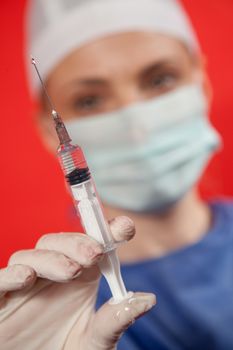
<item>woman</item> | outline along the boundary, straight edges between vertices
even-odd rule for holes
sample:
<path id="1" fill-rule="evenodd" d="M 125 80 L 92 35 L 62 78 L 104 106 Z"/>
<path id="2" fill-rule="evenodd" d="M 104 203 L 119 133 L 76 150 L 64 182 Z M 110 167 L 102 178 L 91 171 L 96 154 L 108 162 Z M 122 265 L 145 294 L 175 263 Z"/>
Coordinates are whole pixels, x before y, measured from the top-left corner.
<path id="1" fill-rule="evenodd" d="M 232 205 L 227 203 L 205 203 L 198 196 L 196 186 L 211 156 L 220 144 L 220 138 L 209 122 L 207 115 L 211 99 L 211 88 L 206 74 L 200 49 L 190 24 L 180 5 L 175 1 L 154 0 L 90 1 L 72 3 L 37 1 L 30 11 L 31 50 L 37 59 L 49 93 L 57 110 L 61 113 L 73 140 L 83 146 L 108 218 L 120 217 L 112 222 L 113 235 L 118 240 L 133 237 L 133 225 L 126 215 L 133 219 L 137 229 L 137 235 L 131 242 L 119 249 L 123 275 L 128 289 L 158 294 L 158 305 L 129 329 L 119 342 L 119 349 L 233 349 L 232 327 L 233 321 L 231 248 L 232 244 Z M 7 334 L 14 321 L 25 344 L 30 344 L 29 349 L 73 348 L 86 349 L 113 349 L 123 330 L 137 317 L 152 307 L 154 300 L 153 294 L 138 294 L 119 305 L 105 304 L 95 315 L 93 309 L 99 276 L 93 265 L 103 256 L 102 247 L 85 238 L 85 249 L 81 249 L 84 239 L 82 235 L 46 235 L 38 243 L 35 251 L 16 252 L 10 260 L 11 269 L 28 266 L 27 275 L 31 287 L 16 294 L 20 307 L 3 323 Z M 42 136 L 47 146 L 54 151 L 58 144 L 49 115 L 50 111 L 33 76 L 32 89 L 41 99 L 41 111 L 39 121 Z M 28 325 L 28 332 L 24 333 L 19 325 L 21 313 L 29 320 L 40 308 L 44 307 L 45 313 Z M 102 280 L 98 296 L 98 306 L 109 299 L 108 288 Z M 69 280 L 67 284 L 56 284 L 50 281 L 60 282 Z M 8 345 L 6 340 L 6 349 L 16 348 Z"/>

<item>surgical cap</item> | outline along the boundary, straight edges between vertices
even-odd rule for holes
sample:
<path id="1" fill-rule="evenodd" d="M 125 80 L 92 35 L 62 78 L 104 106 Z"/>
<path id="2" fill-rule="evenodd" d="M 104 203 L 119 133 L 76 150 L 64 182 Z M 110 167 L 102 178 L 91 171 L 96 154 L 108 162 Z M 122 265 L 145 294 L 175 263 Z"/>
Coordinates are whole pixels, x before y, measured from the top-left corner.
<path id="1" fill-rule="evenodd" d="M 80 47 L 96 39 L 117 33 L 137 31 L 153 31 L 172 36 L 181 40 L 193 51 L 197 51 L 199 47 L 197 39 L 191 24 L 181 4 L 176 0 L 30 0 L 28 6 L 26 13 L 26 47 L 27 61 L 30 62 L 30 53 L 34 56 L 38 62 L 42 78 L 46 78 L 53 68 L 75 49 Z M 29 68 L 29 80 L 33 91 L 38 91 L 39 82 L 32 69 Z"/>

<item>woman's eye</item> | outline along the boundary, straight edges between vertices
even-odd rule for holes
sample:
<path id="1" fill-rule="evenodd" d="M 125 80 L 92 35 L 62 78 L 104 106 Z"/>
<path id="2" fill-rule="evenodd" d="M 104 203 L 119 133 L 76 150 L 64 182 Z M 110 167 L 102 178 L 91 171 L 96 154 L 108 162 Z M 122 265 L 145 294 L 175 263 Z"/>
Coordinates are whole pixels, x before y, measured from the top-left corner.
<path id="1" fill-rule="evenodd" d="M 82 112 L 82 111 L 85 112 L 91 111 L 96 109 L 99 108 L 100 105 L 102 101 L 102 98 L 98 96 L 86 96 L 84 97 L 75 99 L 74 103 L 73 104 L 75 109 Z"/>
<path id="2" fill-rule="evenodd" d="M 176 75 L 172 74 L 160 74 L 162 75 L 157 75 L 149 79 L 146 84 L 146 88 L 153 89 L 167 89 L 171 88 L 177 83 L 178 79 Z"/>

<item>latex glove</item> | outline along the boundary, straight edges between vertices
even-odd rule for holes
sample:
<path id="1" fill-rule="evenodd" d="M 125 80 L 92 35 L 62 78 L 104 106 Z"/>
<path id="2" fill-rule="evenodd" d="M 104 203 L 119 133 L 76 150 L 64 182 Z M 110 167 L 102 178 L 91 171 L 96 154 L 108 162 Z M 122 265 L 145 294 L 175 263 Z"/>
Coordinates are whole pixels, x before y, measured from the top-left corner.
<path id="1" fill-rule="evenodd" d="M 155 303 L 155 296 L 151 294 L 136 293 L 119 304 L 114 305 L 107 303 L 100 308 L 96 314 L 94 308 L 100 275 L 96 264 L 103 256 L 103 248 L 95 241 L 83 234 L 51 234 L 42 237 L 34 250 L 28 250 L 16 252 L 9 261 L 10 266 L 0 271 L 0 342 L 2 350 L 90 350 L 114 350 L 121 333 L 138 317 L 150 309 Z M 111 230 L 116 241 L 133 238 L 134 228 L 132 221 L 125 217 L 120 217 L 110 222 Z"/>

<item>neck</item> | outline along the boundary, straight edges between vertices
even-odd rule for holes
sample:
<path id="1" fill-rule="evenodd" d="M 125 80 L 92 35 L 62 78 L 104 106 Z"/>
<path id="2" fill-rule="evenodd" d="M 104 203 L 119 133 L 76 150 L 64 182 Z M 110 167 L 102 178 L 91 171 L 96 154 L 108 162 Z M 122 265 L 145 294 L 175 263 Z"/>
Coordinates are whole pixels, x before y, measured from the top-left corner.
<path id="1" fill-rule="evenodd" d="M 196 243 L 204 236 L 211 226 L 211 212 L 209 208 L 199 197 L 196 191 L 191 191 L 171 209 L 165 213 L 161 214 L 142 214 L 130 212 L 110 207 L 105 207 L 108 218 L 123 215 L 128 215 L 134 222 L 136 227 L 137 233 L 135 237 L 131 242 L 120 247 L 118 253 L 122 262 L 132 262 L 152 258 L 157 258 L 165 255 L 177 249 Z"/>

